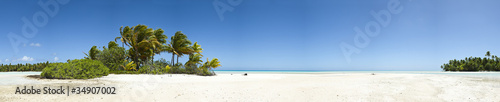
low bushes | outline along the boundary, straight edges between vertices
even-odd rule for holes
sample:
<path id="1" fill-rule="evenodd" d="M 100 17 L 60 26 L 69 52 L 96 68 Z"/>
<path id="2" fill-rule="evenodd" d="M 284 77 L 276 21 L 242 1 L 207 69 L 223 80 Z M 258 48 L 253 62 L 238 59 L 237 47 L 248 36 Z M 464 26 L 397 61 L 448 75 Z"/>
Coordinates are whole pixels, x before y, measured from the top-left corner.
<path id="1" fill-rule="evenodd" d="M 66 63 L 54 63 L 50 64 L 45 68 L 42 71 L 41 76 L 46 78 L 67 79 L 87 79 L 100 77 L 109 75 L 109 68 L 108 68 L 99 61 L 95 60 L 85 59 L 76 59 L 74 60 L 69 61 Z"/>

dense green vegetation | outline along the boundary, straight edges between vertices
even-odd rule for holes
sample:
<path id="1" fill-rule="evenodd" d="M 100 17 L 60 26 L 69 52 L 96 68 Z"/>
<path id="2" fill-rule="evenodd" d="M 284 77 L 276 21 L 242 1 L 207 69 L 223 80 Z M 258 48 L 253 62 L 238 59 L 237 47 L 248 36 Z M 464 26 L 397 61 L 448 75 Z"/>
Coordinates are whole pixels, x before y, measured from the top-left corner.
<path id="1" fill-rule="evenodd" d="M 178 30 L 168 41 L 168 36 L 164 35 L 164 31 L 161 29 L 155 29 L 149 28 L 145 25 L 139 25 L 131 27 L 120 27 L 120 35 L 108 43 L 108 46 L 103 46 L 101 51 L 98 46 L 92 46 L 88 52 L 83 54 L 87 55 L 82 59 L 69 60 L 64 63 L 42 63 L 34 64 L 0 65 L 0 71 L 42 71 L 41 76 L 47 78 L 72 79 L 83 79 L 94 78 L 108 75 L 108 73 L 123 74 L 164 74 L 168 73 L 179 74 L 194 74 L 206 76 L 215 75 L 212 69 L 220 67 L 220 61 L 216 58 L 205 61 L 202 60 L 203 56 L 202 54 L 203 50 L 197 42 L 192 43 L 185 34 Z M 154 56 L 163 53 L 172 53 L 172 58 L 169 62 L 162 58 L 158 60 L 154 60 Z M 184 63 L 179 63 L 179 58 L 184 56 L 188 54 L 189 60 Z M 121 41 L 121 48 L 117 42 L 117 41 Z"/>
<path id="2" fill-rule="evenodd" d="M 50 64 L 45 68 L 42 71 L 41 76 L 44 77 L 48 78 L 69 79 L 87 79 L 99 77 L 103 76 L 107 76 L 109 73 L 109 69 L 105 66 L 100 61 L 88 59 L 76 59 L 70 61 L 66 63 L 54 63 Z"/>
<path id="3" fill-rule="evenodd" d="M 49 63 L 48 61 L 43 63 L 29 64 L 30 63 L 22 64 L 13 64 L 15 65 L 10 64 L 8 65 L 0 64 L 0 72 L 18 71 L 42 71 L 42 69 L 46 67 Z"/>
<path id="4" fill-rule="evenodd" d="M 446 71 L 500 71 L 500 58 L 494 55 L 491 55 L 489 51 L 487 51 L 484 58 L 478 57 L 466 57 L 465 59 L 459 60 L 453 59 L 455 60 L 450 60 L 449 63 L 446 63 L 440 67 Z"/>
<path id="5" fill-rule="evenodd" d="M 122 44 L 122 48 L 126 45 L 129 49 L 125 51 L 125 57 L 122 63 L 118 62 L 102 61 L 106 66 L 110 67 L 112 73 L 129 73 L 133 74 L 137 73 L 150 74 L 180 73 L 204 75 L 216 75 L 211 69 L 221 66 L 217 58 L 212 59 L 212 63 L 207 63 L 203 64 L 201 58 L 203 58 L 201 45 L 196 42 L 193 44 L 183 32 L 177 31 L 174 35 L 170 37 L 170 41 L 167 40 L 168 36 L 164 35 L 162 29 L 157 29 L 155 30 L 144 25 L 139 25 L 131 27 L 128 26 L 120 28 L 120 36 L 115 38 L 115 41 L 121 40 Z M 155 61 L 154 56 L 165 52 L 173 54 L 170 62 L 163 59 Z M 177 60 L 185 55 L 189 55 L 189 60 L 184 65 Z M 114 66 L 108 66 L 109 65 L 120 65 L 120 68 L 112 68 Z M 108 59 L 97 56 L 96 60 Z M 116 61 L 120 59 L 112 59 L 112 61 Z M 89 53 L 96 50 L 91 49 Z M 93 56 L 89 55 L 90 59 Z M 99 50 L 96 51 L 100 54 Z"/>

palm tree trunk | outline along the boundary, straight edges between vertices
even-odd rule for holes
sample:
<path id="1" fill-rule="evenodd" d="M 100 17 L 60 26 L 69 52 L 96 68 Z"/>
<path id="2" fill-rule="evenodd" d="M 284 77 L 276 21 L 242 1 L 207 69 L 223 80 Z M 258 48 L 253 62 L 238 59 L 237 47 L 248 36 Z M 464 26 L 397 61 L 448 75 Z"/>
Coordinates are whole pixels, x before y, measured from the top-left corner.
<path id="1" fill-rule="evenodd" d="M 155 49 L 153 47 L 153 52 L 151 62 L 151 64 L 154 64 L 154 59 L 155 53 Z"/>
<path id="2" fill-rule="evenodd" d="M 135 52 L 134 50 L 135 54 L 135 56 L 134 60 L 136 64 L 136 70 L 139 70 L 140 66 L 139 68 L 140 64 L 138 60 L 138 52 L 135 48 Z"/>
<path id="3" fill-rule="evenodd" d="M 171 62 L 172 64 L 172 68 L 174 65 L 174 55 L 176 54 L 172 53 L 172 58 Z"/>

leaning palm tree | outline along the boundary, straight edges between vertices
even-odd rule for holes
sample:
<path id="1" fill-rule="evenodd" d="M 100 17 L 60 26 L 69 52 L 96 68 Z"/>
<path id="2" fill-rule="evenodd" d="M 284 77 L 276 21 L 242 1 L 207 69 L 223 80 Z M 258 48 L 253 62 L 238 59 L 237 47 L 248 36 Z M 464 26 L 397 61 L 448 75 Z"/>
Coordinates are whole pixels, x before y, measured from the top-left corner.
<path id="1" fill-rule="evenodd" d="M 149 39 L 149 40 L 153 46 L 152 51 L 153 49 L 153 54 L 151 60 L 153 64 L 154 60 L 154 56 L 157 54 L 159 54 L 165 50 L 165 45 L 163 44 L 166 44 L 167 40 L 166 40 L 168 37 L 162 33 L 165 32 L 160 28 L 161 29 L 154 30 L 153 36 Z"/>
<path id="2" fill-rule="evenodd" d="M 203 49 L 202 50 L 201 45 L 197 44 L 197 42 L 196 42 L 191 46 L 192 52 L 191 54 L 196 53 L 200 54 L 201 53 Z"/>
<path id="3" fill-rule="evenodd" d="M 216 58 L 213 58 L 213 59 L 209 61 L 207 57 L 207 61 L 200 67 L 204 69 L 201 70 L 205 70 L 212 71 L 212 73 L 214 73 L 212 69 L 222 66 L 220 65 L 220 61 Z"/>
<path id="4" fill-rule="evenodd" d="M 186 69 L 188 73 L 197 73 L 196 69 L 198 68 L 198 65 L 202 64 L 203 61 L 201 60 L 202 56 L 202 55 L 197 53 L 195 54 L 191 54 L 189 55 L 189 59 L 185 64 L 185 69 Z"/>
<path id="5" fill-rule="evenodd" d="M 89 50 L 88 54 L 84 52 L 83 52 L 87 57 L 84 58 L 86 59 L 97 60 L 97 54 L 101 51 L 96 47 L 98 46 L 94 46 Z"/>
<path id="6" fill-rule="evenodd" d="M 156 31 L 151 28 L 149 28 L 145 25 L 143 25 L 139 24 L 139 25 L 131 27 L 127 26 L 125 28 L 121 27 L 120 30 L 122 37 L 120 37 L 123 43 L 129 47 L 128 53 L 131 58 L 136 64 L 136 69 L 140 69 L 139 68 L 141 64 L 141 61 L 145 61 L 152 56 L 154 52 L 153 51 L 154 45 L 153 43 L 157 42 L 156 39 L 152 39 L 155 37 L 151 37 L 155 32 Z"/>
<path id="7" fill-rule="evenodd" d="M 201 54 L 192 54 L 194 55 L 190 55 L 189 58 L 189 60 L 185 63 L 188 64 L 202 64 L 203 61 L 201 60 L 202 56 Z"/>
<path id="8" fill-rule="evenodd" d="M 174 36 L 171 37 L 170 44 L 167 45 L 165 49 L 166 52 L 172 53 L 172 66 L 174 66 L 174 56 L 177 55 L 177 64 L 178 62 L 178 58 L 183 56 L 184 54 L 188 54 L 192 52 L 192 50 L 189 46 L 191 43 L 192 42 L 188 40 L 186 35 L 184 35 L 181 31 L 177 31 Z"/>

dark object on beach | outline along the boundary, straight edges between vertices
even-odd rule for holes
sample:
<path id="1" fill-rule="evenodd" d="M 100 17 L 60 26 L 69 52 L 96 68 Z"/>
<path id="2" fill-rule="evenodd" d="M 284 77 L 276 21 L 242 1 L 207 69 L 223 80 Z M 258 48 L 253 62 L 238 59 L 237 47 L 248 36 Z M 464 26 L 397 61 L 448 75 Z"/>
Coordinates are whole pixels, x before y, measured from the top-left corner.
<path id="1" fill-rule="evenodd" d="M 371 73 L 371 75 L 376 75 L 373 73 Z"/>
<path id="2" fill-rule="evenodd" d="M 242 75 L 246 76 L 249 74 L 245 73 Z"/>
<path id="3" fill-rule="evenodd" d="M 30 78 L 39 79 L 44 79 L 44 78 L 40 76 L 42 75 L 29 75 L 26 77 Z"/>

